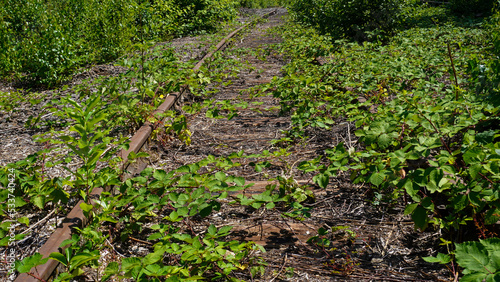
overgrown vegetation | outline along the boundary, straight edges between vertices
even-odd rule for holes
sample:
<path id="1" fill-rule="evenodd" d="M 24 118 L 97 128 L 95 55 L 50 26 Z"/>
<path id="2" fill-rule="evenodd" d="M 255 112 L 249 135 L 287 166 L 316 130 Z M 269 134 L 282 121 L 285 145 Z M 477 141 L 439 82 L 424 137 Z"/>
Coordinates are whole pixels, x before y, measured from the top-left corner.
<path id="1" fill-rule="evenodd" d="M 38 85 L 52 86 L 72 76 L 77 69 L 99 63 L 112 61 L 127 52 L 132 51 L 135 43 L 142 43 L 153 40 L 157 41 L 164 40 L 177 36 L 200 32 L 213 31 L 221 21 L 229 21 L 237 16 L 236 7 L 239 2 L 230 0 L 218 1 L 207 1 L 161 0 L 156 1 L 114 0 L 97 1 L 93 0 L 58 1 L 25 0 L 21 1 L 3 0 L 0 6 L 0 78 Z"/>
<path id="2" fill-rule="evenodd" d="M 217 158 L 211 157 L 198 163 L 183 167 L 177 171 L 145 170 L 140 177 L 123 181 L 123 174 L 117 152 L 127 146 L 124 135 L 135 130 L 147 120 L 155 126 L 153 138 L 161 143 L 177 138 L 187 144 L 191 143 L 186 117 L 173 110 L 153 117 L 152 113 L 168 94 L 179 90 L 181 85 L 187 85 L 196 99 L 209 99 L 212 93 L 205 88 L 212 80 L 221 84 L 223 78 L 233 75 L 235 70 L 229 68 L 227 60 L 216 57 L 209 67 L 220 71 L 203 68 L 197 74 L 191 71 L 191 64 L 179 62 L 172 49 L 164 46 L 153 47 L 151 42 L 144 40 L 136 44 L 136 52 L 121 58 L 117 63 L 129 70 L 115 77 L 104 77 L 91 82 L 85 82 L 71 90 L 68 95 L 48 102 L 39 116 L 30 118 L 25 126 L 46 131 L 35 138 L 45 145 L 45 149 L 19 162 L 0 168 L 0 184 L 14 188 L 0 190 L 2 224 L 0 232 L 3 236 L 0 245 L 6 246 L 24 238 L 27 234 L 18 234 L 14 237 L 6 236 L 16 224 L 30 225 L 28 217 L 17 218 L 16 213 L 26 209 L 44 210 L 49 209 L 58 212 L 68 204 L 80 199 L 84 201 L 80 206 L 86 215 L 93 221 L 61 246 L 64 252 L 51 254 L 50 259 L 58 261 L 66 268 L 54 281 L 66 281 L 82 275 L 84 267 L 99 267 L 100 252 L 119 242 L 126 243 L 133 236 L 151 241 L 153 254 L 113 260 L 99 274 L 99 280 L 132 278 L 138 280 L 168 277 L 172 280 L 189 280 L 212 279 L 235 280 L 235 272 L 252 277 L 258 276 L 263 270 L 264 263 L 259 257 L 265 250 L 253 243 L 225 240 L 232 226 L 217 227 L 210 225 L 206 232 L 194 232 L 192 222 L 200 220 L 219 210 L 227 198 L 234 198 L 237 204 L 257 206 L 273 201 L 259 198 L 243 199 L 228 197 L 228 193 L 248 187 L 243 178 L 225 175 L 224 171 L 240 164 L 231 160 L 244 157 L 241 152 L 228 157 Z M 16 263 L 16 270 L 21 273 L 30 272 L 33 267 L 48 261 L 37 253 Z M 66 177 L 47 177 L 46 170 L 55 166 L 61 167 L 72 174 Z M 90 195 L 96 187 L 113 187 L 118 193 L 104 193 L 92 201 Z M 56 123 L 43 119 L 47 112 L 59 118 Z M 129 162 L 146 154 L 130 154 Z M 15 110 L 17 104 L 5 101 L 10 106 L 3 109 Z M 143 227 L 145 220 L 157 222 L 153 226 Z M 167 218 L 158 220 L 157 213 L 167 213 Z M 192 111 L 198 111 L 203 107 L 212 106 L 209 102 Z M 79 163 L 77 169 L 67 165 L 74 162 Z"/>
<path id="3" fill-rule="evenodd" d="M 236 152 L 224 157 L 212 157 L 169 171 L 148 168 L 138 176 L 124 181 L 115 153 L 124 146 L 122 136 L 148 120 L 157 127 L 153 136 L 162 143 L 174 136 L 189 144 L 190 134 L 186 117 L 172 111 L 160 117 L 150 115 L 164 96 L 187 83 L 191 90 L 193 102 L 183 110 L 196 115 L 205 107 L 209 118 L 233 118 L 238 108 L 249 105 L 213 100 L 209 82 L 220 84 L 237 73 L 238 62 L 216 57 L 207 68 L 194 75 L 175 58 L 172 50 L 163 47 L 151 48 L 150 40 L 212 27 L 212 22 L 183 21 L 182 17 L 229 19 L 232 15 L 218 12 L 221 7 L 233 7 L 230 1 L 217 3 L 180 1 L 118 6 L 105 2 L 97 8 L 124 30 L 100 29 L 116 25 L 104 22 L 70 28 L 47 13 L 42 14 L 35 8 L 60 9 L 77 18 L 78 2 L 27 2 L 26 13 L 21 14 L 21 6 L 9 6 L 12 16 L 3 15 L 2 54 L 4 75 L 29 78 L 49 84 L 57 82 L 86 61 L 96 62 L 116 57 L 134 42 L 138 51 L 118 61 L 130 71 L 115 78 L 104 78 L 91 87 L 84 84 L 76 89 L 78 100 L 67 97 L 48 105 L 45 109 L 60 118 L 60 124 L 48 124 L 40 117 L 31 118 L 26 126 L 53 128 L 39 138 L 46 149 L 0 170 L 0 182 L 7 188 L 15 171 L 18 188 L 0 190 L 1 217 L 29 226 L 28 218 L 17 218 L 6 211 L 12 208 L 56 209 L 62 204 L 83 199 L 82 209 L 92 217 L 91 223 L 61 247 L 67 247 L 63 253 L 54 253 L 49 257 L 66 267 L 55 281 L 67 281 L 83 274 L 84 267 L 102 267 L 98 279 L 171 280 L 237 280 L 242 277 L 252 280 L 263 273 L 265 263 L 260 257 L 265 250 L 254 243 L 227 240 L 232 226 L 207 225 L 205 230 L 194 230 L 193 224 L 220 210 L 224 204 L 285 210 L 282 216 L 301 219 L 311 215 L 302 204 L 312 193 L 293 183 L 293 176 L 276 178 L 280 185 L 269 185 L 263 193 L 249 196 L 232 194 L 249 187 L 244 178 L 226 173 L 246 158 L 260 159 L 252 164 L 257 172 L 290 153 L 285 146 L 275 151 L 252 155 Z M 283 70 L 284 76 L 263 87 L 259 95 L 272 95 L 280 100 L 282 115 L 291 115 L 293 125 L 286 138 L 272 142 L 287 145 L 305 140 L 310 128 L 327 130 L 343 121 L 359 138 L 337 144 L 317 158 L 299 163 L 299 170 L 315 173 L 313 180 L 319 187 L 327 187 L 331 179 L 343 172 L 348 172 L 353 182 L 370 186 L 370 202 L 386 210 L 400 203 L 420 231 L 442 229 L 445 246 L 437 256 L 425 260 L 451 265 L 453 278 L 459 275 L 455 262 L 463 268 L 463 281 L 499 278 L 497 224 L 500 219 L 500 101 L 499 97 L 500 71 L 500 13 L 488 19 L 452 17 L 447 8 L 400 4 L 394 1 L 372 1 L 365 7 L 362 1 L 297 1 L 291 4 L 294 17 L 318 30 L 292 22 L 279 30 L 286 42 L 279 47 L 291 62 Z M 127 246 L 134 239 L 149 244 L 148 252 L 131 257 L 116 258 L 104 267 L 100 259 L 105 250 L 114 250 L 115 243 Z M 330 230 L 320 229 L 308 242 L 328 254 L 332 234 L 340 231 L 351 240 L 356 236 L 348 227 L 340 226 Z M 78 160 L 77 170 L 66 167 L 72 177 L 47 178 L 43 170 L 56 165 L 63 165 Z M 15 264 L 18 272 L 29 272 L 32 267 L 44 262 L 38 253 Z M 349 276 L 357 264 L 346 256 L 343 266 L 332 262 L 332 267 Z M 17 59 L 24 55 L 47 60 L 27 69 Z M 91 201 L 90 195 L 94 188 L 111 186 L 116 188 Z M 0 234 L 7 235 L 11 221 L 0 224 Z M 114 17 L 128 8 L 130 18 Z M 409 9 L 414 12 L 403 21 L 398 21 Z M 332 21 L 338 15 L 345 16 L 346 22 Z M 41 56 L 44 47 L 54 57 Z M 179 7 L 174 14 L 165 7 Z M 311 12 L 324 6 L 323 14 Z M 9 238 L 5 237 L 0 244 L 9 245 Z M 21 240 L 25 235 L 17 234 L 14 239 Z M 360 39 L 361 44 L 345 38 Z M 88 35 L 76 40 L 83 31 Z M 84 2 L 91 7 L 98 2 Z M 72 44 L 60 43 L 71 39 Z"/>
<path id="4" fill-rule="evenodd" d="M 329 129 L 337 120 L 346 119 L 355 126 L 357 142 L 347 141 L 325 152 L 326 156 L 299 164 L 302 170 L 319 172 L 314 179 L 319 186 L 326 187 L 330 180 L 342 171 L 348 171 L 354 183 L 367 183 L 372 186 L 373 204 L 390 206 L 398 201 L 406 205 L 405 214 L 410 215 L 418 229 L 443 229 L 445 239 L 460 243 L 464 241 L 498 237 L 496 224 L 500 218 L 500 168 L 499 88 L 498 29 L 498 14 L 489 20 L 450 17 L 446 8 L 422 6 L 414 16 L 425 15 L 433 19 L 430 25 L 420 22 L 401 31 L 384 43 L 376 42 L 353 43 L 336 40 L 338 32 L 331 32 L 313 20 L 309 22 L 321 33 L 296 25 L 283 31 L 287 42 L 281 51 L 290 55 L 292 62 L 285 67 L 285 75 L 269 85 L 273 95 L 281 100 L 283 114 L 290 114 L 295 125 L 288 135 L 296 139 L 302 139 L 307 129 L 312 127 Z M 488 273 L 482 270 L 476 275 L 471 274 L 482 266 L 471 266 L 462 259 L 468 249 L 457 246 L 457 262 L 466 269 L 467 277 L 485 277 Z M 303 9 L 294 12 L 301 20 L 305 20 Z M 320 65 L 317 58 L 322 58 L 330 63 Z M 356 24 L 349 24 L 348 28 L 358 28 Z M 319 33 L 333 34 L 334 38 Z M 493 254 L 482 252 L 486 256 Z"/>

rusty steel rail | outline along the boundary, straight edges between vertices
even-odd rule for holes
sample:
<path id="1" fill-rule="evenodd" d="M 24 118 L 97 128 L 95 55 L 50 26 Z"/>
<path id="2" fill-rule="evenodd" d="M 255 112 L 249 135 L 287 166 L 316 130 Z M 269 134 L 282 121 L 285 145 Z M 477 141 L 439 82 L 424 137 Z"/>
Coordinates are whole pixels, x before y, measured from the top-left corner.
<path id="1" fill-rule="evenodd" d="M 44 258 L 48 257 L 52 252 L 61 252 L 64 250 L 60 246 L 63 241 L 71 238 L 72 232 L 74 228 L 81 228 L 87 224 L 89 220 L 85 217 L 80 205 L 83 201 L 79 201 L 70 212 L 45 243 L 38 251 Z M 139 160 L 130 165 L 128 162 L 128 155 L 132 152 L 138 153 L 143 147 L 149 138 L 155 126 L 147 120 L 142 127 L 131 137 L 128 150 L 123 150 L 118 154 L 122 159 L 122 168 L 129 173 L 124 176 L 128 178 L 137 173 L 141 172 L 148 164 L 143 160 Z M 46 281 L 51 277 L 59 262 L 50 259 L 47 263 L 33 268 L 31 272 L 37 276 L 36 278 L 26 273 L 21 274 L 13 281 L 18 282 L 31 282 Z M 206 54 L 194 67 L 193 71 L 197 72 L 205 61 L 210 58 L 218 51 L 222 49 L 233 36 L 251 24 L 262 18 L 266 18 L 276 13 L 276 9 L 258 18 L 245 24 L 229 34 L 217 44 L 214 50 Z M 153 113 L 153 115 L 164 113 L 172 107 L 188 88 L 187 86 L 182 86 L 179 92 L 168 94 L 164 101 Z M 92 193 L 95 197 L 99 196 L 105 189 L 96 187 Z"/>

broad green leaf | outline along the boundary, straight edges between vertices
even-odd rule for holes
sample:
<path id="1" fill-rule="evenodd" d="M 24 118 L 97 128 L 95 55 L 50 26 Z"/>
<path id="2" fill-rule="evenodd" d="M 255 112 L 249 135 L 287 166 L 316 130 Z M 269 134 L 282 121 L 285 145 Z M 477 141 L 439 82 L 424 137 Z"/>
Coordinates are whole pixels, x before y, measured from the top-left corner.
<path id="1" fill-rule="evenodd" d="M 480 172 L 482 168 L 482 164 L 478 163 L 476 163 L 469 167 L 469 173 L 472 179 L 477 179 L 478 175 Z"/>
<path id="2" fill-rule="evenodd" d="M 43 258 L 43 257 L 40 253 L 36 253 L 31 256 L 27 257 L 20 261 L 15 261 L 15 266 L 16 270 L 20 273 L 24 273 L 28 272 L 34 267 L 44 264 L 48 261 L 49 258 Z"/>
<path id="3" fill-rule="evenodd" d="M 245 184 L 245 178 L 241 177 L 235 177 L 234 180 L 235 183 L 240 186 L 244 186 Z"/>
<path id="4" fill-rule="evenodd" d="M 415 203 L 407 205 L 404 211 L 404 215 L 408 215 L 413 213 L 416 208 L 418 207 L 419 203 Z"/>
<path id="5" fill-rule="evenodd" d="M 419 206 L 415 208 L 415 209 L 411 216 L 417 227 L 422 230 L 422 231 L 426 229 L 428 224 L 428 219 L 426 210 L 423 207 Z"/>
<path id="6" fill-rule="evenodd" d="M 74 234 L 73 233 L 72 238 L 64 240 L 60 245 L 59 247 L 62 248 L 67 247 L 65 246 L 71 245 L 79 241 L 79 239 L 78 235 Z"/>
<path id="7" fill-rule="evenodd" d="M 104 275 L 102 279 L 103 282 L 108 280 L 112 275 L 118 274 L 119 270 L 119 264 L 116 262 L 110 262 L 104 271 Z"/>
<path id="8" fill-rule="evenodd" d="M 187 207 L 181 207 L 177 209 L 177 213 L 179 217 L 180 216 L 184 217 L 188 214 L 189 210 Z"/>
<path id="9" fill-rule="evenodd" d="M 145 274 L 149 276 L 161 276 L 162 268 L 160 265 L 156 264 L 151 264 L 147 265 L 147 263 L 144 269 Z"/>
<path id="10" fill-rule="evenodd" d="M 329 183 L 329 176 L 326 175 L 321 173 L 315 176 L 314 176 L 313 180 L 322 188 L 326 188 Z"/>
<path id="11" fill-rule="evenodd" d="M 62 282 L 71 281 L 72 277 L 73 279 L 74 277 L 75 276 L 70 273 L 64 272 L 57 276 L 57 278 L 53 281 L 56 282 Z"/>
<path id="12" fill-rule="evenodd" d="M 39 208 L 39 209 L 43 209 L 45 204 L 46 197 L 40 196 L 36 196 L 33 200 L 33 204 Z"/>
<path id="13" fill-rule="evenodd" d="M 274 202 L 270 202 L 268 203 L 267 203 L 265 207 L 267 208 L 265 209 L 273 209 L 275 207 L 275 203 Z"/>
<path id="14" fill-rule="evenodd" d="M 85 212 L 87 213 L 91 211 L 92 211 L 93 207 L 93 205 L 88 204 L 83 202 L 83 203 L 80 204 L 80 208 Z"/>
<path id="15" fill-rule="evenodd" d="M 226 174 L 223 172 L 220 171 L 215 174 L 215 178 L 221 181 L 224 181 L 226 178 Z"/>
<path id="16" fill-rule="evenodd" d="M 22 217 L 17 220 L 18 222 L 27 225 L 25 226 L 29 226 L 29 218 L 25 217 Z"/>
<path id="17" fill-rule="evenodd" d="M 500 275 L 500 251 L 496 251 L 492 252 L 489 252 L 490 262 L 490 264 L 486 267 L 489 269 L 493 272 L 498 272 Z"/>
<path id="18" fill-rule="evenodd" d="M 189 173 L 190 171 L 189 166 L 185 165 L 180 167 L 176 170 L 179 172 L 184 173 Z"/>
<path id="19" fill-rule="evenodd" d="M 392 140 L 392 139 L 388 134 L 384 133 L 385 134 L 380 135 L 377 140 L 377 143 L 381 149 L 385 149 L 391 144 Z"/>
<path id="20" fill-rule="evenodd" d="M 428 210 L 430 210 L 432 213 L 434 210 L 434 205 L 431 198 L 429 197 L 425 197 L 421 202 L 421 206 Z"/>
<path id="21" fill-rule="evenodd" d="M 58 252 L 54 252 L 49 255 L 49 258 L 57 261 L 66 266 L 68 265 L 68 262 L 66 257 L 62 254 Z"/>
<path id="22" fill-rule="evenodd" d="M 208 229 L 207 231 L 209 232 L 207 233 L 213 236 L 215 236 L 217 232 L 217 231 L 216 227 L 212 224 L 211 224 Z"/>
<path id="23" fill-rule="evenodd" d="M 203 218 L 211 214 L 212 210 L 212 206 L 210 205 L 204 208 L 199 211 L 200 216 Z"/>
<path id="24" fill-rule="evenodd" d="M 139 258 L 135 257 L 131 257 L 127 258 L 123 258 L 122 261 L 122 270 L 125 272 L 129 272 L 134 268 L 140 266 L 141 266 L 141 261 Z"/>
<path id="25" fill-rule="evenodd" d="M 153 264 L 161 260 L 162 259 L 165 252 L 165 250 L 161 248 L 152 253 L 147 254 L 143 259 L 142 262 L 144 265 L 148 265 Z"/>
<path id="26" fill-rule="evenodd" d="M 160 181 L 164 181 L 168 179 L 165 178 L 167 177 L 167 173 L 163 170 L 155 170 L 153 174 L 153 177 L 158 180 Z"/>
<path id="27" fill-rule="evenodd" d="M 178 211 L 172 211 L 169 216 L 170 219 L 175 222 L 178 218 L 179 216 L 177 212 Z"/>
<path id="28" fill-rule="evenodd" d="M 487 275 L 486 273 L 478 272 L 470 274 L 468 274 L 464 275 L 460 280 L 460 282 L 475 282 L 484 281 Z"/>
<path id="29" fill-rule="evenodd" d="M 479 242 L 465 242 L 460 244 L 456 244 L 456 252 L 455 256 L 458 264 L 467 270 L 463 273 L 486 272 L 485 267 L 489 262 L 488 253 L 486 248 Z"/>
<path id="30" fill-rule="evenodd" d="M 486 278 L 486 282 L 499 282 L 500 280 L 500 272 L 496 272 L 498 273 L 488 275 Z"/>
<path id="31" fill-rule="evenodd" d="M 91 253 L 79 253 L 70 259 L 70 270 L 71 271 L 80 267 L 91 261 L 96 260 L 100 257 L 99 253 L 95 251 Z"/>
<path id="32" fill-rule="evenodd" d="M 224 227 L 220 228 L 217 234 L 220 235 L 222 235 L 227 233 L 234 227 L 232 226 L 222 226 Z"/>
<path id="33" fill-rule="evenodd" d="M 434 263 L 446 264 L 450 262 L 451 260 L 451 259 L 450 255 L 441 253 L 438 253 L 436 257 L 423 257 L 422 259 L 427 262 Z"/>
<path id="34" fill-rule="evenodd" d="M 384 174 L 377 172 L 376 172 L 372 174 L 369 179 L 370 183 L 371 183 L 376 186 L 378 186 L 383 183 L 385 178 Z"/>
<path id="35" fill-rule="evenodd" d="M 500 251 L 500 238 L 487 238 L 489 239 L 480 240 L 480 242 L 488 251 L 489 252 L 493 252 Z"/>

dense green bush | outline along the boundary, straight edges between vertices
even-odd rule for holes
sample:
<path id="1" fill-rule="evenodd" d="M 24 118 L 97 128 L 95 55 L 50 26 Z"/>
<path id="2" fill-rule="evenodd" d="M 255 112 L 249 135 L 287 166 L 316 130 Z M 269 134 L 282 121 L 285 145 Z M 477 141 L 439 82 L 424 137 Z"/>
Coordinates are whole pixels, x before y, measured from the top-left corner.
<path id="1" fill-rule="evenodd" d="M 236 0 L 173 0 L 174 5 L 182 11 L 182 16 L 178 18 L 180 26 L 178 33 L 182 34 L 191 33 L 200 30 L 204 30 L 208 31 L 213 30 L 218 22 L 234 18 L 237 14 L 236 8 L 238 5 L 238 1 Z"/>
<path id="2" fill-rule="evenodd" d="M 451 11 L 457 14 L 461 14 L 465 15 L 467 14 L 471 15 L 476 14 L 490 13 L 496 1 L 497 0 L 449 0 Z"/>
<path id="3" fill-rule="evenodd" d="M 293 17 L 300 22 L 311 25 L 319 29 L 323 33 L 332 35 L 336 38 L 345 37 L 354 38 L 360 41 L 371 39 L 373 35 L 385 35 L 390 34 L 400 21 L 402 8 L 406 1 L 388 0 L 317 0 L 293 0 L 290 6 Z"/>
<path id="4" fill-rule="evenodd" d="M 236 15 L 237 0 L 200 0 L 194 1 L 178 0 L 59 0 L 0 0 L 0 78 L 25 79 L 37 84 L 53 85 L 69 77 L 79 67 L 90 64 L 113 60 L 136 43 L 148 40 L 161 40 L 202 30 L 213 30 L 219 22 L 233 19 Z"/>
<path id="5" fill-rule="evenodd" d="M 493 46 L 492 55 L 489 60 L 477 57 L 469 63 L 469 68 L 470 78 L 475 85 L 477 94 L 482 92 L 486 94 L 488 98 L 495 107 L 500 107 L 500 32 L 500 12 L 498 12 L 489 18 L 489 22 L 486 26 L 488 36 L 492 46 Z"/>
<path id="6" fill-rule="evenodd" d="M 275 79 L 266 89 L 273 89 L 272 95 L 280 100 L 282 114 L 291 115 L 292 126 L 287 135 L 300 142 L 313 127 L 329 129 L 337 120 L 345 118 L 355 124 L 355 134 L 359 139 L 354 143 L 349 140 L 325 151 L 325 155 L 299 164 L 298 168 L 306 172 L 319 171 L 313 179 L 320 187 L 326 187 L 331 179 L 348 170 L 354 183 L 371 184 L 373 204 L 379 205 L 384 202 L 389 204 L 404 203 L 406 207 L 404 213 L 411 216 L 418 228 L 425 230 L 431 225 L 444 231 L 448 240 L 460 241 L 491 236 L 500 217 L 500 168 L 500 121 L 499 87 L 500 61 L 497 53 L 492 55 L 492 46 L 499 46 L 500 30 L 496 16 L 489 27 L 466 21 L 456 27 L 457 19 L 448 14 L 448 20 L 403 30 L 384 43 L 378 42 L 331 44 L 332 39 L 300 26 L 284 34 L 283 53 L 296 54 L 282 71 L 283 76 Z M 410 22 L 414 22 L 425 15 L 432 19 L 443 17 L 441 9 L 421 7 L 428 11 L 416 12 Z M 325 58 L 326 65 L 316 64 L 318 56 Z M 325 158 L 330 164 L 324 166 Z"/>

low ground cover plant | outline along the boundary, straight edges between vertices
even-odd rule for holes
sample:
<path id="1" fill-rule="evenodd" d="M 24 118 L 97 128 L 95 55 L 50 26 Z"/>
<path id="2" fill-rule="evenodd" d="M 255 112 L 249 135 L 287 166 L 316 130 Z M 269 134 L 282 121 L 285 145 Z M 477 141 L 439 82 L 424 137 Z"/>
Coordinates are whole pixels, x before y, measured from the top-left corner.
<path id="1" fill-rule="evenodd" d="M 331 179 L 343 172 L 349 173 L 354 183 L 369 183 L 372 188 L 372 203 L 389 207 L 398 201 L 406 206 L 404 213 L 412 217 L 417 229 L 443 229 L 445 239 L 458 243 L 456 257 L 459 265 L 465 268 L 466 277 L 486 277 L 487 272 L 475 273 L 475 268 L 463 259 L 467 250 L 461 242 L 496 237 L 495 225 L 500 218 L 500 172 L 499 168 L 500 152 L 498 56 L 496 52 L 498 28 L 488 22 L 497 23 L 498 17 L 479 19 L 456 19 L 443 7 L 430 7 L 423 5 L 414 16 L 426 15 L 433 18 L 430 25 L 414 18 L 405 22 L 412 23 L 385 42 L 351 43 L 326 30 L 317 22 L 296 11 L 301 21 L 306 21 L 318 30 L 304 28 L 294 24 L 284 30 L 285 42 L 282 46 L 282 52 L 290 55 L 291 62 L 284 69 L 284 78 L 277 78 L 263 90 L 281 100 L 282 113 L 291 115 L 294 126 L 287 134 L 300 141 L 311 127 L 328 129 L 336 122 L 348 122 L 358 140 L 346 140 L 325 151 L 325 155 L 300 164 L 299 168 L 307 172 L 317 171 L 314 181 L 321 187 L 326 187 Z M 482 252 L 492 260 L 497 256 L 491 252 Z M 318 57 L 327 62 L 319 64 Z M 493 266 L 491 275 L 497 275 Z M 307 2 L 314 7 L 315 3 Z"/>

